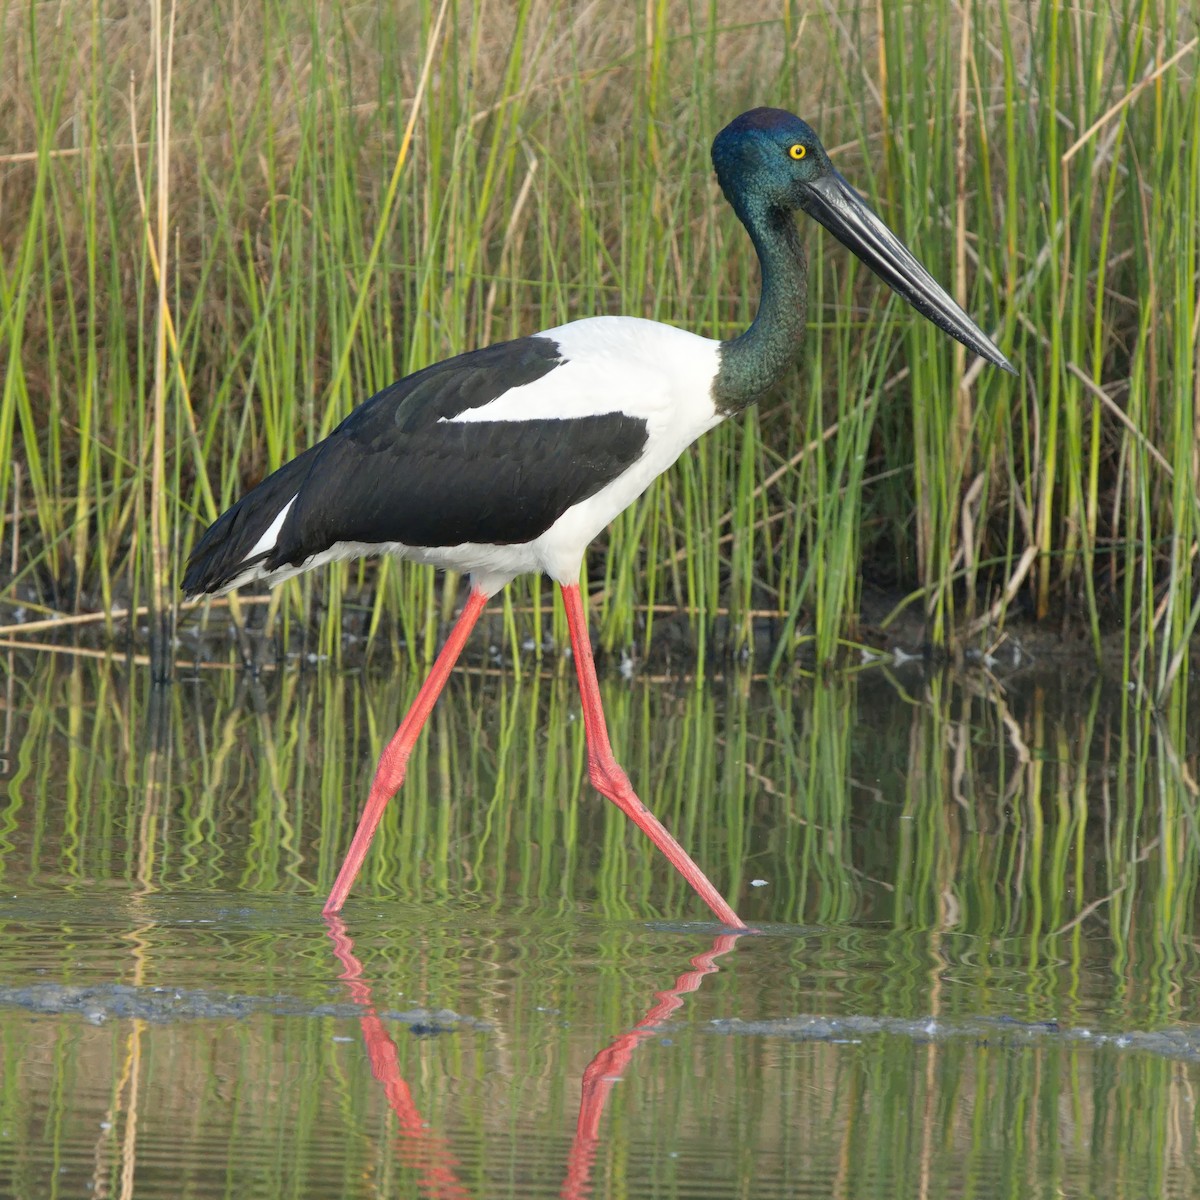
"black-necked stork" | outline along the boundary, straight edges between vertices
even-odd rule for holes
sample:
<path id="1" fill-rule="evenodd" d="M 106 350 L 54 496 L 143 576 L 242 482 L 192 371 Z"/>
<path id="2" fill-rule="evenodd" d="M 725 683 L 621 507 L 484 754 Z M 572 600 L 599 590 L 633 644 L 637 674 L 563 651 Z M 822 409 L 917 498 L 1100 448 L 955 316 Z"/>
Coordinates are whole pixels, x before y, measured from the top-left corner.
<path id="1" fill-rule="evenodd" d="M 381 757 L 364 812 L 324 911 L 339 912 L 355 879 L 387 802 L 401 784 L 413 745 L 487 600 L 521 572 L 546 572 L 561 588 L 581 693 L 591 781 L 647 834 L 724 924 L 743 929 L 743 922 L 679 844 L 637 797 L 610 747 L 578 580 L 587 545 L 698 437 L 751 404 L 778 380 L 796 355 L 806 320 L 807 264 L 793 215 L 799 209 L 821 223 L 926 318 L 992 363 L 1013 372 L 1011 364 L 837 172 L 810 126 L 785 110 L 758 108 L 736 117 L 714 140 L 711 157 L 722 191 L 751 236 L 761 264 L 761 298 L 754 322 L 739 336 L 723 342 L 638 317 L 596 316 L 452 357 L 395 382 L 354 410 L 328 437 L 276 471 L 221 516 L 204 534 L 190 558 L 182 586 L 188 595 L 215 594 L 255 581 L 273 584 L 332 560 L 383 552 L 469 574 L 472 586 L 465 606 L 404 720 Z"/>

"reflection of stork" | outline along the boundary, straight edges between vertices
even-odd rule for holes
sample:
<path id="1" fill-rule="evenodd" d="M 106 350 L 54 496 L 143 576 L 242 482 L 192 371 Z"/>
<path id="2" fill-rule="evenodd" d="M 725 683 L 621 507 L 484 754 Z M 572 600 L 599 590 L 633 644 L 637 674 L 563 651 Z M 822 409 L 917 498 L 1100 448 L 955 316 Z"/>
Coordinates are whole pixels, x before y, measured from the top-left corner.
<path id="1" fill-rule="evenodd" d="M 354 954 L 353 943 L 341 919 L 330 914 L 326 919 L 335 954 L 345 970 L 339 978 L 346 982 L 352 998 L 363 1009 L 360 1021 L 372 1073 L 383 1087 L 388 1103 L 397 1116 L 403 1138 L 401 1156 L 420 1171 L 422 1193 L 432 1200 L 470 1200 L 471 1194 L 459 1181 L 456 1159 L 443 1139 L 430 1132 L 401 1073 L 395 1044 L 374 1007 L 370 985 L 363 976 L 362 964 Z"/>
<path id="2" fill-rule="evenodd" d="M 637 1024 L 595 1055 L 582 1075 L 580 1108 L 575 1135 L 568 1158 L 567 1173 L 560 1195 L 565 1200 L 581 1200 L 588 1195 L 591 1169 L 600 1140 L 599 1131 L 600 1121 L 613 1085 L 620 1080 L 638 1044 L 657 1033 L 660 1026 L 682 1005 L 684 996 L 698 989 L 704 977 L 719 970 L 716 959 L 732 950 L 741 934 L 734 933 L 715 936 L 711 949 L 691 959 L 691 969 L 681 974 L 671 988 L 656 993 L 656 1001 Z"/>
<path id="3" fill-rule="evenodd" d="M 639 799 L 611 750 L 578 581 L 586 547 L 703 433 L 749 406 L 781 378 L 796 356 L 807 318 L 807 261 L 792 216 L 801 210 L 822 224 L 923 315 L 985 359 L 1011 371 L 1008 361 L 837 172 L 810 126 L 786 111 L 762 108 L 740 115 L 716 136 L 711 155 L 723 192 L 749 234 L 761 263 L 762 291 L 756 319 L 742 335 L 723 342 L 636 317 L 593 317 L 437 362 L 385 389 L 353 411 L 330 436 L 276 471 L 212 524 L 191 553 L 182 587 L 190 595 L 218 593 L 256 580 L 273 584 L 331 560 L 384 552 L 471 574 L 472 591 L 454 628 L 394 738 L 383 753 L 363 815 L 324 911 L 338 912 L 356 877 L 385 807 L 402 782 L 413 745 L 488 599 L 519 574 L 544 571 L 561 586 L 581 693 L 591 782 L 647 834 L 725 926 L 744 928 L 743 922 L 686 852 Z"/>
<path id="4" fill-rule="evenodd" d="M 400 1070 L 395 1044 L 375 1009 L 370 988 L 344 922 L 335 915 L 325 915 L 335 954 L 344 969 L 340 978 L 347 983 L 352 999 L 364 1009 L 360 1021 L 372 1073 L 382 1086 L 390 1106 L 397 1115 L 406 1144 L 412 1147 L 412 1155 L 405 1155 L 420 1171 L 423 1194 L 433 1200 L 465 1200 L 470 1194 L 459 1181 L 456 1159 L 442 1138 L 434 1136 L 425 1123 Z M 741 933 L 718 934 L 709 950 L 696 955 L 671 988 L 656 993 L 654 1002 L 640 1021 L 595 1055 L 583 1073 L 579 1114 L 560 1195 L 566 1200 L 583 1200 L 589 1193 L 590 1174 L 600 1140 L 600 1122 L 613 1086 L 622 1076 L 640 1042 L 655 1035 L 663 1023 L 681 1006 L 686 995 L 697 990 L 704 978 L 720 969 L 716 960 L 733 949 Z"/>

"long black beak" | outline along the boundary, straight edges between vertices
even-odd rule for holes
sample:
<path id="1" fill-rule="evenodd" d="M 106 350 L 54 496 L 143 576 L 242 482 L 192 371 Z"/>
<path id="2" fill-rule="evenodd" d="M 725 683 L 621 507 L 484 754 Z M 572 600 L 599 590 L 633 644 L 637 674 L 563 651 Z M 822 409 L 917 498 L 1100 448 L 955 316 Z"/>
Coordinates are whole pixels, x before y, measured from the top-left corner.
<path id="1" fill-rule="evenodd" d="M 924 268 L 900 240 L 867 205 L 853 188 L 836 170 L 830 169 L 829 173 L 806 185 L 800 203 L 805 212 L 823 225 L 899 295 L 930 321 L 986 360 L 1014 374 L 1016 370 L 1011 363 Z"/>

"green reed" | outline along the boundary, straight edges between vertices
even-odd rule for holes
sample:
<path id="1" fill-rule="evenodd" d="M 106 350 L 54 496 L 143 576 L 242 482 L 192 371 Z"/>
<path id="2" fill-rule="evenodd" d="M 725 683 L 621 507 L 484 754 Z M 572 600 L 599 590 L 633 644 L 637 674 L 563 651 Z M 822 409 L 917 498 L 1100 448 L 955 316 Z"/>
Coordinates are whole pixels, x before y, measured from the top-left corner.
<path id="1" fill-rule="evenodd" d="M 96 8 L 6 9 L 0 57 L 4 207 L 0 225 L 0 504 L 15 572 L 4 594 L 58 611 L 137 602 L 152 591 L 151 512 L 162 508 L 174 575 L 203 525 L 263 474 L 329 430 L 356 402 L 401 373 L 469 347 L 595 312 L 634 312 L 726 337 L 751 319 L 757 284 L 750 248 L 711 182 L 707 143 L 724 119 L 750 103 L 782 103 L 811 117 L 846 172 L 1022 368 L 1020 380 L 979 368 L 816 232 L 808 352 L 794 376 L 745 420 L 712 433 L 603 536 L 591 558 L 601 636 L 609 648 L 651 642 L 653 603 L 692 613 L 703 651 L 714 614 L 727 613 L 732 648 L 750 644 L 754 611 L 783 613 L 790 634 L 829 660 L 857 609 L 861 576 L 910 593 L 935 640 L 989 636 L 1018 599 L 1045 616 L 1068 608 L 1098 647 L 1106 629 L 1124 628 L 1126 672 L 1162 701 L 1187 668 L 1186 646 L 1197 625 L 1196 272 L 1200 254 L 1200 105 L 1194 25 L 1175 7 L 1128 1 L 1091 12 L 1010 3 L 786 10 L 750 23 L 720 4 L 698 12 L 660 1 L 638 17 L 570 20 L 549 0 L 523 0 L 501 16 L 467 5 L 437 27 L 438 5 L 352 11 L 292 2 L 225 16 L 195 8 L 176 36 L 170 96 L 155 93 L 142 23 Z M 366 598 L 371 638 L 427 658 L 458 586 L 419 568 L 351 564 L 286 587 L 276 615 L 288 626 L 323 607 L 319 651 L 338 655 L 347 595 Z M 564 632 L 536 581 L 521 582 L 504 600 L 509 641 Z M 155 446 L 155 237 L 164 248 L 169 313 L 162 462 Z M 155 187 L 168 172 L 170 237 L 158 239 Z M 170 158 L 163 155 L 159 109 L 172 105 Z"/>

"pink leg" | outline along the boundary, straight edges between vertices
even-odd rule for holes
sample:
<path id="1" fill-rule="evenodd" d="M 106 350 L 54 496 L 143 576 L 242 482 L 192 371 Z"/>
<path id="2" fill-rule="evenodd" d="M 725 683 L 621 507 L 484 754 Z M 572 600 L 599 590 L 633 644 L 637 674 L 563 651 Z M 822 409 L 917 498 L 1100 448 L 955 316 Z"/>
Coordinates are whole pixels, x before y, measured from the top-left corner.
<path id="1" fill-rule="evenodd" d="M 729 927 L 745 929 L 745 925 L 693 860 L 635 794 L 626 774 L 615 760 L 608 737 L 587 626 L 586 616 L 578 584 L 561 586 L 570 633 L 581 694 L 589 763 L 589 776 L 594 786 L 621 809 L 651 840 L 683 876 L 720 921 Z"/>
<path id="2" fill-rule="evenodd" d="M 381 756 L 368 799 L 352 842 L 323 911 L 326 915 L 339 913 L 356 878 L 387 803 L 403 782 L 409 757 L 419 735 L 487 601 L 487 594 L 473 589 L 446 642 L 399 728 Z"/>

